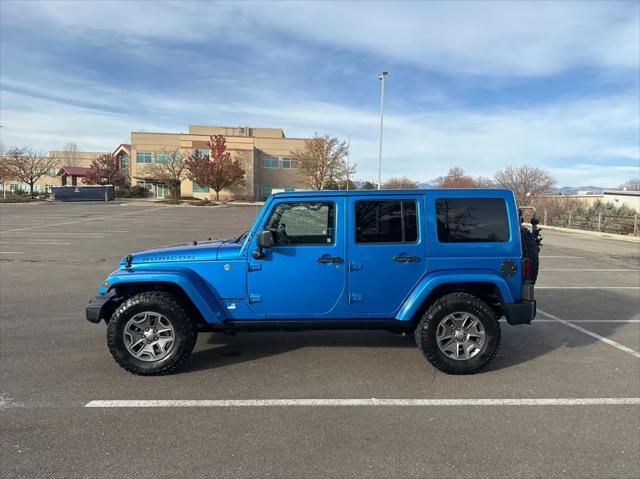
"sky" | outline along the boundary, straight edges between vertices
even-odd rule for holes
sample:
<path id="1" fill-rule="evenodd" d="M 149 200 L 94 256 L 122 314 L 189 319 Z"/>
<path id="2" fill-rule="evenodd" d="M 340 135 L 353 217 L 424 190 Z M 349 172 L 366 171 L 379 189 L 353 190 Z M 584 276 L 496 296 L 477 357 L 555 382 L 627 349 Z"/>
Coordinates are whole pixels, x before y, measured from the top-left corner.
<path id="1" fill-rule="evenodd" d="M 357 164 L 357 179 L 377 179 L 380 102 L 380 71 L 390 71 L 385 84 L 383 178 L 402 176 L 427 182 L 457 165 L 472 175 L 492 176 L 499 168 L 527 163 L 550 171 L 560 186 L 596 185 L 612 188 L 640 175 L 640 2 L 531 2 L 517 1 L 383 2 L 183 2 L 33 1 L 1 0 L 0 7 L 0 139 L 3 145 L 28 145 L 44 151 L 59 149 L 67 142 L 75 142 L 82 151 L 111 150 L 120 143 L 129 143 L 131 131 L 186 132 L 189 124 L 283 128 L 287 137 L 310 137 L 316 132 L 351 140 L 351 161 Z"/>

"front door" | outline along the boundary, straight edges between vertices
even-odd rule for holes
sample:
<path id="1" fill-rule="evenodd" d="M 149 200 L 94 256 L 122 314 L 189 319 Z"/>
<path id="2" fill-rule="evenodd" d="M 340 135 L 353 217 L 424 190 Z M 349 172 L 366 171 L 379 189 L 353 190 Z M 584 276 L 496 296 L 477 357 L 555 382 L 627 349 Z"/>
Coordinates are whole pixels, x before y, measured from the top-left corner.
<path id="1" fill-rule="evenodd" d="M 251 310 L 268 318 L 307 318 L 320 317 L 330 314 L 340 301 L 344 293 L 346 276 L 344 228 L 338 227 L 345 222 L 344 198 L 333 198 L 329 201 L 294 201 L 284 198 L 274 202 L 270 214 L 261 229 L 269 229 L 273 235 L 273 246 L 265 250 L 263 259 L 254 259 L 249 252 L 247 301 Z M 250 251 L 256 250 L 256 241 L 255 237 Z"/>
<path id="2" fill-rule="evenodd" d="M 155 187 L 155 194 L 156 198 L 161 199 L 165 198 L 167 194 L 168 190 L 167 186 L 163 184 L 156 184 Z"/>
<path id="3" fill-rule="evenodd" d="M 403 195 L 393 199 L 388 196 L 360 198 L 351 198 L 348 205 L 349 211 L 349 271 L 348 275 L 349 309 L 353 314 L 367 316 L 388 318 L 392 317 L 401 305 L 404 299 L 423 275 L 426 269 L 426 251 L 424 239 L 424 226 L 423 203 L 421 195 Z"/>

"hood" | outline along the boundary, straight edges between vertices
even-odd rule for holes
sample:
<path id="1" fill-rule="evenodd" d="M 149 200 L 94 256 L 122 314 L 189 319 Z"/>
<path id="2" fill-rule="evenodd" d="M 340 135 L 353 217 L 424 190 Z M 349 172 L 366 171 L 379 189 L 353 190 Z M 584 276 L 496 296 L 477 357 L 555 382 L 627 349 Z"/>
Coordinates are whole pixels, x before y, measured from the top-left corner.
<path id="1" fill-rule="evenodd" d="M 224 247 L 224 255 L 226 259 L 235 254 L 236 258 L 242 244 L 225 242 L 224 240 L 211 240 L 196 243 L 198 244 L 188 243 L 180 244 L 144 250 L 131 253 L 132 258 L 131 265 L 137 265 L 153 263 L 207 261 L 218 260 L 218 251 L 220 247 Z M 120 263 L 121 266 L 126 263 L 127 257 L 124 257 Z"/>

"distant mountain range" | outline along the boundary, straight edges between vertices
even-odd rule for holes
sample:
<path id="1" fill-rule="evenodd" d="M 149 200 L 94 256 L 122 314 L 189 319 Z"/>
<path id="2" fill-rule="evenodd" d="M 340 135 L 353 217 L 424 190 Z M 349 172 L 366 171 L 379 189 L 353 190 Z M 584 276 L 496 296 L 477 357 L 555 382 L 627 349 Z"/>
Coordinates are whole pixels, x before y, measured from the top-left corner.
<path id="1" fill-rule="evenodd" d="M 581 191 L 586 192 L 587 191 L 597 195 L 601 194 L 605 190 L 611 189 L 612 188 L 607 188 L 596 186 L 583 186 L 573 187 L 566 186 L 554 189 L 554 192 L 560 193 L 566 195 L 574 195 Z"/>
<path id="2" fill-rule="evenodd" d="M 575 187 L 565 186 L 553 189 L 554 193 L 557 193 L 565 195 L 574 195 L 581 191 L 583 192 L 587 191 L 592 194 L 597 195 L 601 194 L 605 190 L 616 189 L 614 188 L 606 188 L 598 186 L 589 185 L 587 186 L 579 186 Z M 436 186 L 435 182 L 419 182 L 418 187 L 422 189 L 425 188 L 432 188 Z M 361 179 L 353 182 L 360 189 L 364 183 Z"/>

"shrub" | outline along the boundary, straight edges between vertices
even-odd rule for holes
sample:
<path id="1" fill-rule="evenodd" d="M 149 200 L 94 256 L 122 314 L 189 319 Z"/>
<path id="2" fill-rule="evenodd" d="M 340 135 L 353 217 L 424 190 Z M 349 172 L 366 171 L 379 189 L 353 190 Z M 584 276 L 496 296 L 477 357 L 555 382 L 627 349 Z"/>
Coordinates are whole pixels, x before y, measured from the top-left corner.
<path id="1" fill-rule="evenodd" d="M 129 189 L 131 197 L 136 198 L 140 198 L 149 197 L 151 193 L 147 190 L 143 188 L 141 188 L 137 186 L 133 186 Z"/>
<path id="2" fill-rule="evenodd" d="M 116 197 L 119 198 L 130 198 L 131 196 L 131 192 L 129 188 L 120 188 L 116 189 Z"/>

